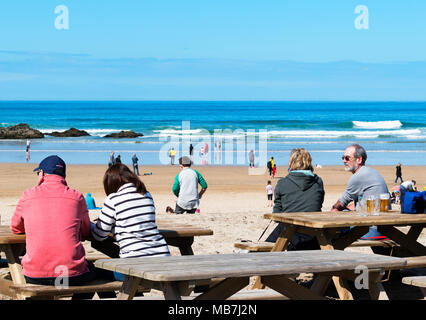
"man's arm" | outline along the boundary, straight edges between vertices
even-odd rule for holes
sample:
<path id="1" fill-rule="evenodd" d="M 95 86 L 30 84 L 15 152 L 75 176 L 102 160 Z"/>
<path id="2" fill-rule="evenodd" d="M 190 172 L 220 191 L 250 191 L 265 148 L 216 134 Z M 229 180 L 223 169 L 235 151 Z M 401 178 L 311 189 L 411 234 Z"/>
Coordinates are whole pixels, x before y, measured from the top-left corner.
<path id="1" fill-rule="evenodd" d="M 175 178 L 175 180 L 173 185 L 172 190 L 176 197 L 180 196 L 179 195 L 180 188 L 179 179 L 179 174 L 177 174 Z"/>
<path id="2" fill-rule="evenodd" d="M 199 199 L 201 199 L 201 198 L 206 191 L 207 187 L 208 187 L 207 183 L 203 177 L 198 171 L 194 170 L 196 172 L 198 179 L 200 185 L 202 189 L 199 194 Z"/>
<path id="3" fill-rule="evenodd" d="M 23 217 L 24 206 L 24 202 L 21 198 L 18 202 L 14 213 L 12 217 L 10 229 L 15 234 L 23 234 L 25 233 L 25 229 Z"/>

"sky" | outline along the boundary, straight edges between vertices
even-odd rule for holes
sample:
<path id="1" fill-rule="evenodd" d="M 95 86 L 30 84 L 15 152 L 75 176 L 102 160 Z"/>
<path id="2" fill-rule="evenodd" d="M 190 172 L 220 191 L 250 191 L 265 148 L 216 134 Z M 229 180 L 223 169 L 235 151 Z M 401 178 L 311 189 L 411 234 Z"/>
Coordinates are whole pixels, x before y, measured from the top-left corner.
<path id="1" fill-rule="evenodd" d="M 245 1 L 156 0 L 86 1 L 17 0 L 0 2 L 0 100 L 246 100 L 426 100 L 426 2 L 417 0 L 396 1 L 362 0 L 309 0 L 289 1 L 285 0 Z M 68 29 L 58 29 L 58 21 L 64 26 L 63 11 L 54 12 L 59 5 L 66 6 L 68 13 Z M 365 10 L 356 12 L 356 7 L 368 8 L 368 26 Z M 360 29 L 357 21 L 367 28 Z"/>

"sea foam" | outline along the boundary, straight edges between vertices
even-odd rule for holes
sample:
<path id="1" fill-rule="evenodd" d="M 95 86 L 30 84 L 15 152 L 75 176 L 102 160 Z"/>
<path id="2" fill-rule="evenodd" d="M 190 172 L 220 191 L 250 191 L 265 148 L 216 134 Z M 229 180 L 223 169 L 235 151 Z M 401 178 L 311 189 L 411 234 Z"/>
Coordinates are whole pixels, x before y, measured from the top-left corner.
<path id="1" fill-rule="evenodd" d="M 373 122 L 365 121 L 352 121 L 354 127 L 362 128 L 375 129 L 394 129 L 402 127 L 402 123 L 398 120 L 393 120 L 395 121 L 371 121 Z"/>

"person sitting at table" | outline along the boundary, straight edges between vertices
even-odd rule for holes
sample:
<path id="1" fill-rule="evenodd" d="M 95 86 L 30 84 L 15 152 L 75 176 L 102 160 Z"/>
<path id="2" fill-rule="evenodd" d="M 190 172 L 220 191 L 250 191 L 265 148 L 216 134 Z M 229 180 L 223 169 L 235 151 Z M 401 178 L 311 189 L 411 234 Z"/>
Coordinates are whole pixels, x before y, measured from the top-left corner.
<path id="1" fill-rule="evenodd" d="M 166 256 L 170 255 L 169 249 L 164 237 L 160 234 L 155 221 L 155 208 L 153 198 L 142 181 L 124 164 L 115 164 L 106 170 L 103 180 L 104 189 L 107 196 L 105 200 L 96 224 L 92 226 L 92 234 L 95 240 L 100 241 L 107 239 L 112 231 L 119 245 L 120 251 L 119 258 L 128 258 L 158 256 Z M 119 274 L 115 274 L 117 280 L 123 280 L 125 277 Z"/>
<path id="2" fill-rule="evenodd" d="M 82 238 L 90 236 L 90 223 L 87 206 L 83 194 L 67 186 L 66 178 L 66 164 L 60 157 L 53 155 L 41 161 L 38 167 L 34 170 L 38 176 L 38 185 L 24 192 L 17 205 L 11 221 L 11 231 L 16 234 L 26 234 L 26 252 L 22 260 L 23 274 L 27 283 L 46 285 L 57 285 L 59 279 L 68 280 L 68 285 L 75 286 L 84 284 L 98 277 L 103 272 L 85 259 L 85 250 L 81 242 Z"/>
<path id="3" fill-rule="evenodd" d="M 389 193 L 385 180 L 378 171 L 365 165 L 367 158 L 367 154 L 364 148 L 356 143 L 347 147 L 342 158 L 345 167 L 345 171 L 349 171 L 353 174 L 349 180 L 346 190 L 343 193 L 341 197 L 332 207 L 331 211 L 340 211 L 347 210 L 354 211 L 357 203 L 361 197 L 364 199 L 371 195 L 377 196 L 378 194 Z M 387 237 L 378 232 L 376 228 L 370 228 L 369 232 L 360 239 L 381 240 L 386 240 Z M 371 247 L 374 252 L 382 252 L 382 250 L 375 247 Z M 391 209 L 391 203 L 389 200 L 389 209 Z"/>
<path id="4" fill-rule="evenodd" d="M 288 175 L 277 182 L 274 192 L 274 202 L 273 213 L 288 212 L 316 212 L 321 211 L 325 193 L 322 179 L 317 175 L 313 173 L 312 158 L 308 151 L 302 148 L 297 148 L 292 150 L 289 161 L 289 171 Z M 305 234 L 295 233 L 289 244 L 287 250 L 301 250 L 320 249 L 319 245 L 317 241 L 314 237 Z M 283 224 L 279 223 L 265 241 L 268 242 L 275 242 L 281 233 Z"/>

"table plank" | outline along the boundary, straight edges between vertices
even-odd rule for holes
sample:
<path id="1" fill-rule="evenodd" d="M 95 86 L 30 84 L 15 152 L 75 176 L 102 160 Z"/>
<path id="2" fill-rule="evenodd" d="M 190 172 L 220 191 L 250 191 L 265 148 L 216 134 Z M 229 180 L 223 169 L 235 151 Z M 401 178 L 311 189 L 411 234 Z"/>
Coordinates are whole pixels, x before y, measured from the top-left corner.
<path id="1" fill-rule="evenodd" d="M 340 212 L 313 212 L 291 213 L 268 213 L 264 215 L 264 218 L 273 220 L 279 222 L 312 228 L 341 228 L 351 226 L 360 226 L 383 225 L 402 226 L 420 224 L 426 224 L 426 214 L 403 214 L 396 212 L 381 213 L 379 216 L 373 216 L 371 215 L 363 217 L 359 216 L 356 212 L 350 212 L 342 211 Z"/>
<path id="2" fill-rule="evenodd" d="M 334 250 L 318 250 L 312 251 L 270 252 L 243 254 L 201 255 L 195 256 L 174 256 L 160 257 L 99 260 L 95 262 L 96 266 L 104 269 L 121 272 L 127 275 L 138 277 L 153 281 L 173 281 L 196 280 L 211 278 L 219 278 L 242 277 L 257 275 L 283 275 L 296 273 L 313 273 L 355 269 L 358 265 L 363 265 L 370 269 L 381 268 L 385 266 L 403 266 L 407 263 L 405 259 L 391 257 Z"/>

